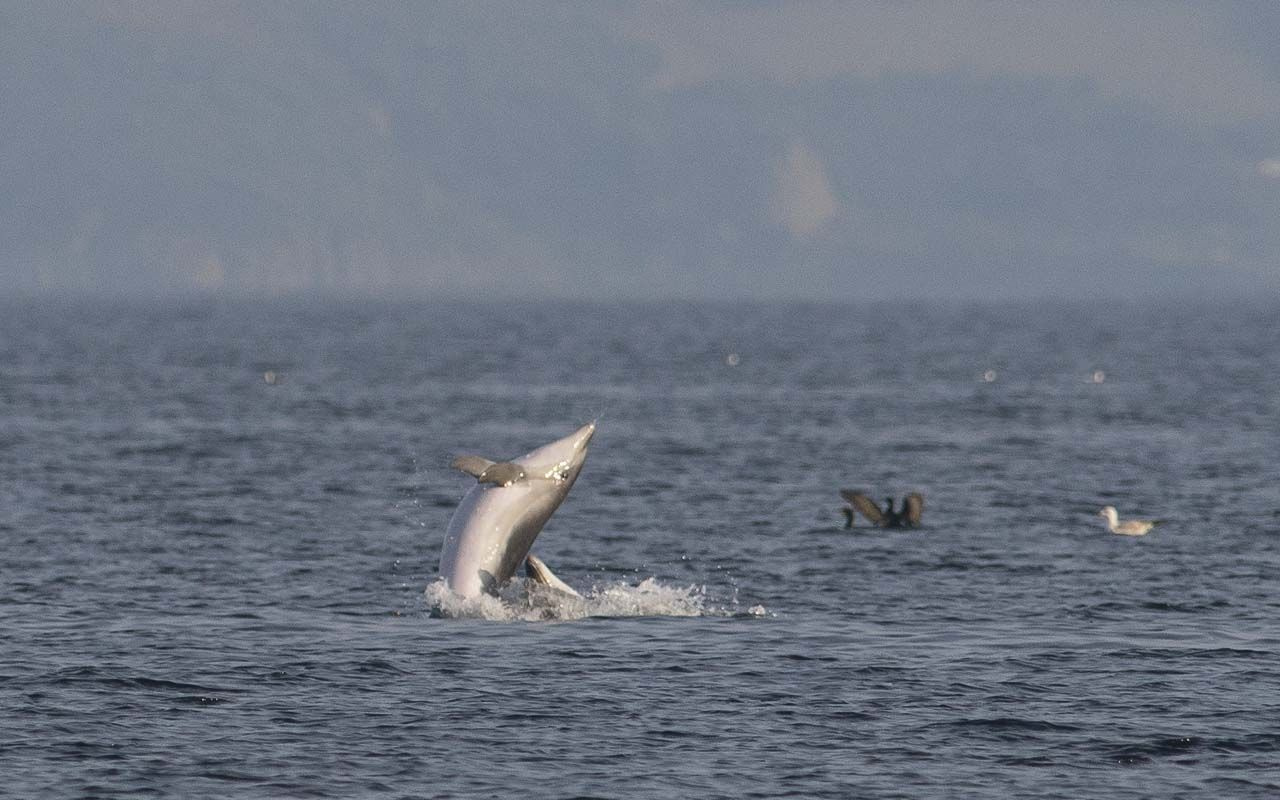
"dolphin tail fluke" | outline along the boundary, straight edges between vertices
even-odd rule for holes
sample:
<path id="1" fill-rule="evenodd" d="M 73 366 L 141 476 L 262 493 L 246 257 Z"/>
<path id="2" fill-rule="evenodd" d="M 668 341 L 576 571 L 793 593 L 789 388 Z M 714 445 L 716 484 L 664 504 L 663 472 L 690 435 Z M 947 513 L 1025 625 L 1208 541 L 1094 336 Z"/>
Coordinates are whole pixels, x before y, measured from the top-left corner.
<path id="1" fill-rule="evenodd" d="M 575 597 L 580 597 L 579 593 L 556 576 L 543 561 L 530 553 L 525 559 L 525 569 L 527 577 L 534 582 Z"/>

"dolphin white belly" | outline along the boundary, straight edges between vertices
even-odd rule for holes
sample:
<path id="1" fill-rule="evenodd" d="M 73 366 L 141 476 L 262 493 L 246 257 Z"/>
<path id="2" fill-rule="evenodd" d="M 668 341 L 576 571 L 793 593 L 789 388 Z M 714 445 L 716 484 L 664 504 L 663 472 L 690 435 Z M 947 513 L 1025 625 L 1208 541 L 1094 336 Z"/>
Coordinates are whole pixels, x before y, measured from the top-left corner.
<path id="1" fill-rule="evenodd" d="M 476 456 L 461 456 L 453 464 L 478 479 L 462 499 L 449 524 L 440 561 L 440 572 L 453 592 L 464 597 L 496 592 L 524 561 L 542 528 L 567 495 L 585 462 L 588 444 L 595 430 L 594 421 L 565 437 L 509 462 L 495 463 Z"/>

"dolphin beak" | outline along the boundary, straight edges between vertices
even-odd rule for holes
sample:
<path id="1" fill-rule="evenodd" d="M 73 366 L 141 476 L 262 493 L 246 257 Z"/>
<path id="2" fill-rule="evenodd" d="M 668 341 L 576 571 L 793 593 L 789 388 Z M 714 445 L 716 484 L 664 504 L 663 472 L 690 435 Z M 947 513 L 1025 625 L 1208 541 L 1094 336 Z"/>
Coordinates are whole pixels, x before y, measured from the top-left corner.
<path id="1" fill-rule="evenodd" d="M 575 449 L 580 450 L 587 446 L 596 431 L 596 421 L 593 421 L 585 425 L 575 432 L 574 439 L 574 445 Z"/>

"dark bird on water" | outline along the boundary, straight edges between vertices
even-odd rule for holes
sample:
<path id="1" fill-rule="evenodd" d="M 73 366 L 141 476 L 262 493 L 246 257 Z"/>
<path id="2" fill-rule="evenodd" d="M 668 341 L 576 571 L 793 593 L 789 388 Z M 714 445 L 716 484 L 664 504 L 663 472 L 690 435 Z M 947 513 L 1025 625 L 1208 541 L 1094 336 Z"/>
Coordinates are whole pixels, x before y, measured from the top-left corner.
<path id="1" fill-rule="evenodd" d="M 873 526 L 889 528 L 902 528 L 915 527 L 920 526 L 924 504 L 922 495 L 914 491 L 903 498 L 900 510 L 894 510 L 894 501 L 892 497 L 886 499 L 886 507 L 882 509 L 864 493 L 843 489 L 839 494 L 850 504 L 841 509 L 846 519 L 846 529 L 853 527 L 855 510 L 863 515 Z"/>

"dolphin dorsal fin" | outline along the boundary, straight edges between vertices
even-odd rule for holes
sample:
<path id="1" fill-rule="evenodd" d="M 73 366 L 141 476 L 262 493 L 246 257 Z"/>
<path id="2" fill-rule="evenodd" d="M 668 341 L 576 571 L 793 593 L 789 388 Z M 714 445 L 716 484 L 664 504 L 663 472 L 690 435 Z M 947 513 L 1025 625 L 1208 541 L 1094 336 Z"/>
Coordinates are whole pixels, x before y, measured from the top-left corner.
<path id="1" fill-rule="evenodd" d="M 518 464 L 511 462 L 491 463 L 476 479 L 481 483 L 487 483 L 499 486 L 508 486 L 525 478 L 524 468 Z"/>
<path id="2" fill-rule="evenodd" d="M 451 467 L 457 469 L 478 479 L 495 462 L 476 455 L 460 455 L 451 462 Z"/>

